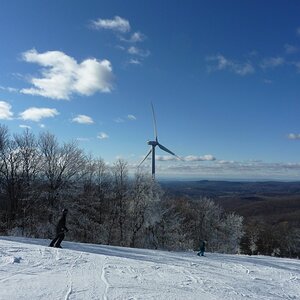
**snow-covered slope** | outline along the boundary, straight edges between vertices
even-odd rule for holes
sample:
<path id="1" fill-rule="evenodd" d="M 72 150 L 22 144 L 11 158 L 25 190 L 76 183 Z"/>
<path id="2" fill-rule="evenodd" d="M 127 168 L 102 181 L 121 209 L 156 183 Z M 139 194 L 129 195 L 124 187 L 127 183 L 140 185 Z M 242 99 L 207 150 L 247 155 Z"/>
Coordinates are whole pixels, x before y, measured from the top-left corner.
<path id="1" fill-rule="evenodd" d="M 93 299 L 182 299 L 186 300 L 193 299 L 202 300 L 218 299 L 300 299 L 300 260 L 255 256 L 251 257 L 239 255 L 224 255 L 208 253 L 206 257 L 199 257 L 193 252 L 173 252 L 115 247 L 98 245 L 63 242 L 64 249 L 48 248 L 49 240 L 9 237 L 0 237 L 0 299 L 6 300 L 21 299 L 84 299 L 88 300 Z"/>

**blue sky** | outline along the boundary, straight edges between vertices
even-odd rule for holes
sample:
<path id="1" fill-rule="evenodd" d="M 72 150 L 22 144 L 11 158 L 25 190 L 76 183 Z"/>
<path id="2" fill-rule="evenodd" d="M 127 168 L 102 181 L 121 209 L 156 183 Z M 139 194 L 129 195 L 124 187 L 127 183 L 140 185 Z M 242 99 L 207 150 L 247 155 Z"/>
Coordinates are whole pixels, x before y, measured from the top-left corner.
<path id="1" fill-rule="evenodd" d="M 27 126 L 36 134 L 45 130 L 52 132 L 62 141 L 78 140 L 80 147 L 112 164 L 119 156 L 127 161 L 132 171 L 149 149 L 146 141 L 153 138 L 151 101 L 155 108 L 160 142 L 181 157 L 182 161 L 172 160 L 167 153 L 157 150 L 157 175 L 177 178 L 238 179 L 274 179 L 289 180 L 300 179 L 300 98 L 300 2 L 296 1 L 129 1 L 26 1 L 2 0 L 0 6 L 0 123 L 7 125 L 12 133 L 19 133 Z M 145 161 L 145 167 L 150 173 L 149 161 Z"/>

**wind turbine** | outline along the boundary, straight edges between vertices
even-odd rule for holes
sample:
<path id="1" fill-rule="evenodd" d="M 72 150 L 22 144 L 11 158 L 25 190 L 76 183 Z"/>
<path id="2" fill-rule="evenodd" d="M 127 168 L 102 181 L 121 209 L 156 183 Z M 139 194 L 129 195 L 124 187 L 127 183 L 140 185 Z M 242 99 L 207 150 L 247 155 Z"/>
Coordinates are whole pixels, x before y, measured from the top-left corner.
<path id="1" fill-rule="evenodd" d="M 152 178 L 155 179 L 155 147 L 157 146 L 162 150 L 180 159 L 177 155 L 158 142 L 158 138 L 157 131 L 156 121 L 153 104 L 151 103 L 152 112 L 153 118 L 154 134 L 155 140 L 151 141 L 149 140 L 148 139 L 147 144 L 151 146 L 150 150 L 149 151 L 144 158 L 144 159 L 140 162 L 139 167 L 148 157 L 152 152 Z"/>

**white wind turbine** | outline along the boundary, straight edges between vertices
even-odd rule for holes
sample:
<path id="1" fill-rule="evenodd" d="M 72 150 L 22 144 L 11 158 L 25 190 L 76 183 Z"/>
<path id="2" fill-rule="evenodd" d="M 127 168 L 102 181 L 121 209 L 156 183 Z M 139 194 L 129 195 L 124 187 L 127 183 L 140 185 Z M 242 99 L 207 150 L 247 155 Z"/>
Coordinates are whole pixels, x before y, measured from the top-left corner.
<path id="1" fill-rule="evenodd" d="M 147 144 L 151 146 L 150 150 L 149 151 L 144 158 L 140 163 L 139 166 L 146 160 L 151 153 L 152 153 L 152 178 L 155 179 L 155 147 L 157 146 L 162 150 L 180 159 L 177 155 L 158 142 L 158 138 L 157 131 L 156 121 L 153 104 L 151 103 L 152 112 L 153 118 L 154 134 L 155 140 L 152 141 L 150 140 L 147 141 Z"/>

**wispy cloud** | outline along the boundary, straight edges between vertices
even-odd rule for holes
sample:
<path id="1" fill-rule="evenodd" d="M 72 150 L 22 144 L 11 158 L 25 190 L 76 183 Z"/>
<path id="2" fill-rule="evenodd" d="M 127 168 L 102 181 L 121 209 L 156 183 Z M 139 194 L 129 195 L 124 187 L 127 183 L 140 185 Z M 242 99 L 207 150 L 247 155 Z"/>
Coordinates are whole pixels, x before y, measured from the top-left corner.
<path id="1" fill-rule="evenodd" d="M 209 154 L 202 156 L 197 156 L 191 155 L 181 158 L 185 161 L 215 161 L 216 159 L 213 155 Z"/>
<path id="2" fill-rule="evenodd" d="M 150 51 L 149 50 L 145 50 L 138 48 L 134 46 L 130 46 L 132 47 L 129 47 L 127 51 L 128 51 L 129 54 L 138 56 L 143 57 L 148 57 L 150 55 Z"/>
<path id="3" fill-rule="evenodd" d="M 189 155 L 184 157 L 180 157 L 181 161 L 190 162 L 210 161 L 214 161 L 217 159 L 212 155 L 208 154 L 208 155 L 201 156 Z M 169 155 L 157 155 L 156 158 L 156 160 L 161 161 L 178 161 L 179 159 L 177 157 Z"/>
<path id="4" fill-rule="evenodd" d="M 42 53 L 38 53 L 35 49 L 33 49 L 23 53 L 22 57 L 24 61 L 31 63 L 36 63 L 44 68 L 41 70 L 42 78 L 31 77 L 30 82 L 34 87 L 21 89 L 21 93 L 41 96 L 59 100 L 61 99 L 66 100 L 70 99 L 72 94 L 77 94 L 86 96 L 90 96 L 97 92 L 110 92 L 112 88 L 112 84 L 113 76 L 111 63 L 107 60 L 103 60 L 101 61 L 94 58 L 84 60 L 83 62 L 79 63 L 73 58 L 60 51 L 50 51 Z"/>
<path id="5" fill-rule="evenodd" d="M 92 27 L 96 29 L 105 29 L 122 32 L 122 33 L 129 32 L 131 29 L 129 21 L 125 19 L 118 16 L 116 16 L 112 19 L 102 19 L 100 18 L 97 20 L 92 21 Z"/>
<path id="6" fill-rule="evenodd" d="M 72 122 L 75 122 L 81 124 L 93 124 L 94 122 L 92 118 L 86 115 L 78 115 L 72 119 Z"/>
<path id="7" fill-rule="evenodd" d="M 260 66 L 264 69 L 273 68 L 281 66 L 285 63 L 285 59 L 282 57 L 272 57 L 268 58 L 265 58 L 262 62 Z"/>
<path id="8" fill-rule="evenodd" d="M 293 54 L 299 52 L 300 49 L 298 49 L 300 48 L 289 44 L 286 44 L 284 45 L 285 51 L 287 54 Z"/>
<path id="9" fill-rule="evenodd" d="M 115 123 L 121 123 L 125 122 L 123 118 L 118 118 L 120 117 L 116 118 L 113 120 Z"/>
<path id="10" fill-rule="evenodd" d="M 19 125 L 20 128 L 27 129 L 31 129 L 31 126 L 20 124 L 22 125 Z"/>
<path id="11" fill-rule="evenodd" d="M 300 134 L 299 134 L 292 133 L 288 134 L 287 138 L 288 136 L 288 139 L 295 140 L 299 140 L 300 138 Z"/>
<path id="12" fill-rule="evenodd" d="M 107 134 L 104 132 L 100 132 L 97 137 L 99 139 L 103 140 L 104 139 L 108 139 L 109 138 L 108 134 Z"/>
<path id="13" fill-rule="evenodd" d="M 134 115 L 130 114 L 126 116 L 128 117 L 127 118 L 132 121 L 135 121 L 137 119 Z"/>
<path id="14" fill-rule="evenodd" d="M 299 178 L 300 167 L 300 163 L 268 163 L 260 161 L 222 161 L 216 160 L 212 162 L 182 162 L 163 164 L 165 163 L 157 164 L 157 172 L 161 175 L 166 175 L 170 176 L 175 175 L 178 179 L 178 176 L 192 177 L 197 178 L 202 177 L 207 178 L 211 177 L 216 178 L 233 178 L 242 179 L 240 178 L 248 179 L 252 178 L 256 180 L 261 179 Z"/>
<path id="15" fill-rule="evenodd" d="M 138 31 L 131 32 L 131 27 L 129 21 L 125 19 L 118 16 L 116 16 L 112 19 L 102 19 L 100 18 L 91 22 L 92 28 L 97 29 L 106 29 L 114 31 L 121 45 L 117 45 L 116 48 L 120 50 L 125 51 L 131 56 L 136 56 L 133 58 L 129 57 L 125 64 L 128 65 L 141 65 L 143 60 L 150 55 L 150 51 L 136 47 L 135 45 L 142 42 L 146 39 L 146 35 Z M 138 57 L 139 59 L 135 58 Z"/>
<path id="16" fill-rule="evenodd" d="M 18 89 L 12 87 L 8 87 L 0 86 L 0 90 L 7 91 L 13 93 L 14 92 L 18 92 Z"/>
<path id="17" fill-rule="evenodd" d="M 238 75 L 243 76 L 254 73 L 255 71 L 253 65 L 249 62 L 242 63 L 227 59 L 223 55 L 219 54 L 220 55 L 211 56 L 206 58 L 206 60 L 213 63 L 213 64 L 208 66 L 208 69 L 211 73 L 211 71 L 215 71 L 228 70 Z"/>
<path id="18" fill-rule="evenodd" d="M 128 64 L 139 65 L 141 65 L 141 61 L 137 59 L 130 59 L 128 62 Z"/>
<path id="19" fill-rule="evenodd" d="M 298 27 L 296 31 L 296 33 L 299 37 L 300 35 L 300 27 Z"/>
<path id="20" fill-rule="evenodd" d="M 120 40 L 126 42 L 131 43 L 135 43 L 144 41 L 146 38 L 146 36 L 140 32 L 135 32 L 127 39 L 123 37 L 120 37 Z"/>
<path id="21" fill-rule="evenodd" d="M 156 161 L 173 161 L 180 160 L 174 156 L 166 155 L 156 155 L 155 158 Z M 151 157 L 148 158 L 151 159 Z"/>
<path id="22" fill-rule="evenodd" d="M 11 106 L 8 102 L 2 101 L 0 101 L 0 119 L 5 120 L 11 120 L 13 116 L 13 112 L 11 110 L 12 107 Z"/>
<path id="23" fill-rule="evenodd" d="M 116 123 L 123 123 L 127 120 L 131 121 L 135 121 L 137 119 L 134 115 L 130 114 L 127 115 L 127 116 L 123 118 L 124 117 L 119 117 L 114 119 L 113 121 Z"/>
<path id="24" fill-rule="evenodd" d="M 36 122 L 38 122 L 42 119 L 47 118 L 52 118 L 58 115 L 59 115 L 59 113 L 56 109 L 32 107 L 28 109 L 19 114 L 20 118 L 23 120 L 28 120 Z"/>

